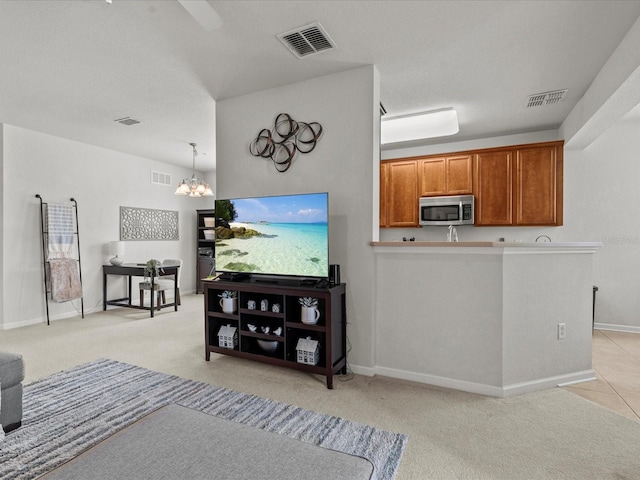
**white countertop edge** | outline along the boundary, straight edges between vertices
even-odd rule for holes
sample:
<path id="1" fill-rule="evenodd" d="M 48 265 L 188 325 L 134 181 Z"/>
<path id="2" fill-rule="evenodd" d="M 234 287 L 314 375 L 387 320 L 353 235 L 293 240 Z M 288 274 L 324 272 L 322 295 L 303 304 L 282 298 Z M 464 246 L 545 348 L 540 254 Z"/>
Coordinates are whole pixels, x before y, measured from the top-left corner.
<path id="1" fill-rule="evenodd" d="M 546 254 L 553 253 L 566 254 L 570 253 L 593 254 L 603 245 L 599 243 L 584 242 L 582 243 L 556 243 L 554 244 L 546 243 L 548 246 L 540 248 L 538 244 L 532 243 L 519 245 L 518 243 L 503 249 L 505 255 L 512 254 Z"/>
<path id="2" fill-rule="evenodd" d="M 594 253 L 603 245 L 599 242 L 541 242 L 537 243 L 513 242 L 417 242 L 370 242 L 370 246 L 374 247 L 374 251 L 382 253 L 434 253 L 457 254 L 552 254 L 582 253 L 587 254 Z"/>
<path id="3" fill-rule="evenodd" d="M 426 248 L 419 246 L 414 246 L 402 248 L 398 248 L 393 246 L 374 246 L 374 253 L 377 254 L 387 253 L 392 254 L 404 254 L 441 255 L 504 255 L 504 249 L 489 247 L 475 247 L 461 248 L 439 247 L 437 246 Z"/>

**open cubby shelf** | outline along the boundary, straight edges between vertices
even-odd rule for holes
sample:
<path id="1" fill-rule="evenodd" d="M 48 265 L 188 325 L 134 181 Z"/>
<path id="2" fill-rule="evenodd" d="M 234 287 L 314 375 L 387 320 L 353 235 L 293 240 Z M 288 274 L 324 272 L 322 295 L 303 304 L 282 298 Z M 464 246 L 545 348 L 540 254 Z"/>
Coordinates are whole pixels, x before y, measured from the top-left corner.
<path id="1" fill-rule="evenodd" d="M 250 282 L 233 282 L 219 279 L 204 282 L 205 306 L 205 358 L 209 362 L 211 353 L 225 354 L 291 368 L 325 376 L 328 389 L 333 388 L 333 376 L 338 373 L 346 374 L 346 285 L 342 284 L 324 288 L 301 286 L 258 284 Z M 318 299 L 319 321 L 313 325 L 302 323 L 299 297 L 313 297 Z M 316 364 L 301 363 L 298 358 L 297 343 L 300 338 L 317 341 L 318 355 Z M 237 296 L 236 311 L 232 314 L 222 312 L 219 294 L 225 290 L 235 291 Z M 237 338 L 233 349 L 220 346 L 218 334 L 221 328 L 227 325 L 234 327 Z M 274 341 L 278 344 L 273 352 L 264 351 L 258 344 L 258 340 Z M 269 327 L 269 334 L 263 333 L 261 327 Z M 279 311 L 272 311 L 274 303 L 279 305 Z M 279 337 L 273 333 L 277 328 L 281 328 Z M 249 328 L 249 324 L 257 327 L 254 333 Z M 249 308 L 249 302 L 254 302 L 256 308 Z"/>

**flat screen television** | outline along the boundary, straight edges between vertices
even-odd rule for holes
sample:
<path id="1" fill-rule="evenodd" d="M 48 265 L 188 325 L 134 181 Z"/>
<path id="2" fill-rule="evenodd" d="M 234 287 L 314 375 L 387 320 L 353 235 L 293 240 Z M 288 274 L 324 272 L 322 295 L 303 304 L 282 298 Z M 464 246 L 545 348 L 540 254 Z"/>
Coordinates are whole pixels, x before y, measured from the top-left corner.
<path id="1" fill-rule="evenodd" d="M 215 253 L 215 264 L 217 273 L 240 274 L 249 274 L 252 279 L 263 280 L 270 279 L 277 281 L 285 278 L 317 280 L 326 279 L 329 275 L 328 204 L 328 193 L 303 194 L 224 199 L 215 201 L 216 230 Z"/>

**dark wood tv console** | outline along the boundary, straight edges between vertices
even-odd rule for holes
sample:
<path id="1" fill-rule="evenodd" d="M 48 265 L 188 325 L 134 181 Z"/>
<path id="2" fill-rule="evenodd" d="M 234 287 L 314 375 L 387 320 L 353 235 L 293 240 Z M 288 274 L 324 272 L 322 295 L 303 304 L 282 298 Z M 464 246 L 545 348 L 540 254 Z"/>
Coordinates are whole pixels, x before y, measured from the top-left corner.
<path id="1" fill-rule="evenodd" d="M 326 376 L 327 388 L 333 389 L 333 376 L 338 373 L 346 374 L 346 284 L 341 284 L 324 288 L 290 285 L 275 285 L 252 282 L 233 282 L 218 279 L 204 282 L 205 308 L 205 359 L 209 362 L 211 352 L 240 357 Z M 318 300 L 319 320 L 313 325 L 301 323 L 301 306 L 298 300 L 302 297 L 313 297 Z M 297 349 L 299 339 L 309 338 L 318 342 L 319 352 L 317 364 L 300 363 L 307 360 L 300 358 Z M 236 292 L 236 309 L 234 313 L 224 313 L 220 304 L 220 294 L 226 290 Z M 221 348 L 219 341 L 220 329 L 228 325 L 236 329 L 237 342 Z M 264 351 L 258 344 L 258 340 L 278 343 L 273 352 Z M 264 300 L 267 304 L 267 310 L 260 310 Z M 274 303 L 279 305 L 279 311 L 272 311 Z M 249 309 L 249 302 L 255 302 L 255 309 Z M 263 333 L 262 327 L 269 327 L 269 334 Z M 281 328 L 280 337 L 273 332 Z M 249 325 L 256 328 L 252 332 Z"/>

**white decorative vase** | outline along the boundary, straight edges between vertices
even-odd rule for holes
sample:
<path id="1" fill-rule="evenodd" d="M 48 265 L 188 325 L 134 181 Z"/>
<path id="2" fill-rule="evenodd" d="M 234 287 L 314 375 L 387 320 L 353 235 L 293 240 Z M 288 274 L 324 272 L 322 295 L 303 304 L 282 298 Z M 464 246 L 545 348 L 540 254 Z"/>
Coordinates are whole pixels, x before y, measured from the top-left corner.
<path id="1" fill-rule="evenodd" d="M 301 319 L 302 323 L 306 324 L 310 324 L 312 325 L 317 323 L 320 317 L 320 313 L 317 307 L 311 307 L 301 306 Z"/>
<path id="2" fill-rule="evenodd" d="M 236 299 L 237 298 L 234 297 L 230 298 L 221 298 L 219 303 L 222 309 L 223 313 L 229 314 L 233 314 L 236 310 Z"/>
<path id="3" fill-rule="evenodd" d="M 110 263 L 115 266 L 121 266 L 123 263 L 123 258 L 116 255 L 112 258 L 110 259 Z"/>

